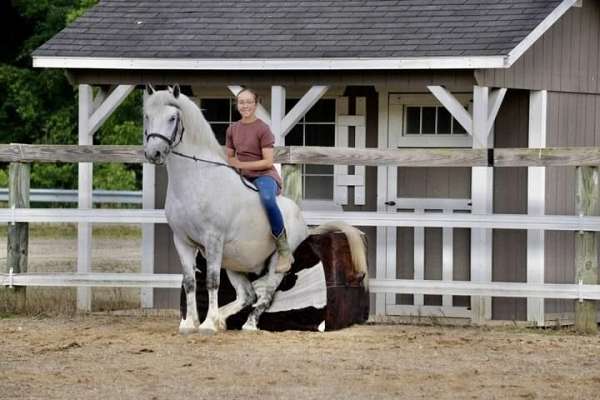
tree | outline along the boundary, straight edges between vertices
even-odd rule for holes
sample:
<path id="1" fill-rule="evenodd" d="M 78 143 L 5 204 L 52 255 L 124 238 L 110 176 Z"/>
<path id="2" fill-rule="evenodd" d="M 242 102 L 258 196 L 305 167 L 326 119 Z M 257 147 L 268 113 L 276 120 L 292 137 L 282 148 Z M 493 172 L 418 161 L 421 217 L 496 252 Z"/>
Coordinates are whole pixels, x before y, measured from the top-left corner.
<path id="1" fill-rule="evenodd" d="M 32 69 L 30 53 L 95 4 L 98 0 L 14 0 L 0 3 L 0 34 L 2 39 L 0 61 L 0 143 L 12 143 L 77 144 L 77 91 L 69 84 L 62 70 L 48 69 Z M 95 143 L 106 144 L 141 144 L 141 94 L 132 94 L 95 136 Z M 73 164 L 37 164 L 32 165 L 32 187 L 77 188 L 77 166 Z M 100 164 L 94 167 L 99 177 L 96 187 L 103 188 L 108 184 L 111 188 L 132 189 L 141 187 L 141 166 L 105 165 Z M 109 175 L 122 178 L 108 180 L 100 177 Z"/>

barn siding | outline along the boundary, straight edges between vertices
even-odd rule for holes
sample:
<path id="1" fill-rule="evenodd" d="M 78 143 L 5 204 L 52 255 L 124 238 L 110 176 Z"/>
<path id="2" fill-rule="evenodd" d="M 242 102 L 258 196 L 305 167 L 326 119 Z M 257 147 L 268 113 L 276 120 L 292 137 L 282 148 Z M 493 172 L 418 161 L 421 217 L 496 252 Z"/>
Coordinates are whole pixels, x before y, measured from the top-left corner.
<path id="1" fill-rule="evenodd" d="M 556 91 L 565 92 L 600 93 L 599 75 L 600 71 L 600 1 L 583 1 L 583 7 L 574 7 L 569 10 L 508 69 L 494 69 L 477 71 L 475 75 L 479 84 L 483 86 Z"/>
<path id="2" fill-rule="evenodd" d="M 527 230 L 510 230 L 494 229 L 493 234 L 493 256 L 492 281 L 515 282 L 526 282 L 527 276 Z M 509 90 L 506 96 L 497 118 L 494 131 L 494 147 L 498 148 L 517 147 L 528 147 L 529 91 L 515 90 Z M 494 173 L 494 213 L 527 214 L 527 168 L 495 168 Z M 492 318 L 500 320 L 527 320 L 527 303 L 525 298 L 492 298 Z"/>
<path id="3" fill-rule="evenodd" d="M 548 147 L 585 146 L 600 146 L 600 95 L 549 92 L 548 97 L 548 130 L 547 143 Z M 546 260 L 545 279 L 546 283 L 575 283 L 575 232 L 547 231 L 545 238 L 545 254 Z M 546 175 L 546 214 L 553 215 L 575 215 L 575 167 L 548 167 Z M 546 314 L 561 314 L 574 312 L 574 305 L 573 301 L 546 299 Z"/>

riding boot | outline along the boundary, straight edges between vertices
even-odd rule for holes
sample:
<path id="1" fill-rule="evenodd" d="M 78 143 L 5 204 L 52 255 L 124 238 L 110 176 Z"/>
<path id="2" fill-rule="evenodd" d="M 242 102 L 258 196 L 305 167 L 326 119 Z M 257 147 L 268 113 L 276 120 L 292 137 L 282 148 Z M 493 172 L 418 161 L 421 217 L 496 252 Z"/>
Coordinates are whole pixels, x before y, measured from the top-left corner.
<path id="1" fill-rule="evenodd" d="M 273 235 L 275 240 L 278 258 L 276 266 L 276 272 L 284 273 L 289 271 L 294 260 L 291 250 L 288 243 L 285 228 L 278 236 Z"/>

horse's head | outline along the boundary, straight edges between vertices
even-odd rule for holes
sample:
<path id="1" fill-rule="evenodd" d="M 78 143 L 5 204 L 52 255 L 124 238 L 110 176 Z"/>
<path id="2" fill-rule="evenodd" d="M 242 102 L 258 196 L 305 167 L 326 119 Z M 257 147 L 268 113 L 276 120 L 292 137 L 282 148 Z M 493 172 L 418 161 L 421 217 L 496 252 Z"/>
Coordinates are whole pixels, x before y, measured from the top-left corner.
<path id="1" fill-rule="evenodd" d="M 144 117 L 145 121 L 144 142 L 144 153 L 147 160 L 155 164 L 163 164 L 170 151 L 181 142 L 184 130 L 182 122 L 182 111 L 178 101 L 181 95 L 179 86 L 175 85 L 172 89 L 160 91 L 155 91 L 151 85 L 147 85 L 146 89 L 149 96 L 144 104 Z"/>

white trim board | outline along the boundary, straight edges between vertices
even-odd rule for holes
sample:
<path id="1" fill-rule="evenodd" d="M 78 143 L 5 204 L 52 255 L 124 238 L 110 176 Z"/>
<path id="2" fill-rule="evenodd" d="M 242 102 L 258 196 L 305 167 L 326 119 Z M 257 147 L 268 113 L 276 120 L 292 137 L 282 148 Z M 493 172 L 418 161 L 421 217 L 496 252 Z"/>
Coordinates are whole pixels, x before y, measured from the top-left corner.
<path id="1" fill-rule="evenodd" d="M 276 59 L 271 58 L 257 59 L 189 59 L 94 57 L 75 57 L 33 56 L 33 66 L 40 68 L 95 69 L 152 70 L 356 70 L 380 70 L 391 69 L 395 70 L 410 69 L 475 69 L 506 68 L 505 56 L 496 56 L 440 57 L 371 58 L 342 58 L 330 59 L 322 58 L 288 59 L 284 58 Z"/>
<path id="2" fill-rule="evenodd" d="M 506 58 L 506 67 L 508 68 L 512 66 L 532 45 L 572 7 L 577 7 L 579 2 L 578 0 L 565 0 L 557 7 L 532 31 L 514 48 L 511 50 Z"/>

